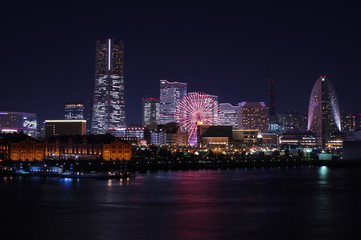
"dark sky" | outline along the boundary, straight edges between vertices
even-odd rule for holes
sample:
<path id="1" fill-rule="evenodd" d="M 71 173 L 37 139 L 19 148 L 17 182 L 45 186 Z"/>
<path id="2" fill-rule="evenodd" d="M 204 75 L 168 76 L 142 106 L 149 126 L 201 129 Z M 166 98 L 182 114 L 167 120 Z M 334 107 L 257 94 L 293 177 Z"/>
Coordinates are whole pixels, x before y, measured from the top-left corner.
<path id="1" fill-rule="evenodd" d="M 307 112 L 309 96 L 314 83 L 320 75 L 328 75 L 334 84 L 339 97 L 341 111 L 361 113 L 360 77 L 361 63 L 361 17 L 359 3 L 340 1 L 333 3 L 326 1 L 288 1 L 280 2 L 260 1 L 166 1 L 162 2 L 146 1 L 98 1 L 97 5 L 88 2 L 65 4 L 60 1 L 50 1 L 46 3 L 31 1 L 9 4 L 0 6 L 1 47 L 0 74 L 1 80 L 0 111 L 20 111 L 37 113 L 40 119 L 63 119 L 65 102 L 74 101 L 86 102 L 92 94 L 94 82 L 95 54 L 95 40 L 111 37 L 125 42 L 125 82 L 127 117 L 127 123 L 141 123 L 141 100 L 143 96 L 159 97 L 159 79 L 188 82 L 188 91 L 201 91 L 219 96 L 220 102 L 229 102 L 235 104 L 242 101 L 267 101 L 267 78 L 272 69 L 277 75 L 277 112 L 294 111 Z"/>

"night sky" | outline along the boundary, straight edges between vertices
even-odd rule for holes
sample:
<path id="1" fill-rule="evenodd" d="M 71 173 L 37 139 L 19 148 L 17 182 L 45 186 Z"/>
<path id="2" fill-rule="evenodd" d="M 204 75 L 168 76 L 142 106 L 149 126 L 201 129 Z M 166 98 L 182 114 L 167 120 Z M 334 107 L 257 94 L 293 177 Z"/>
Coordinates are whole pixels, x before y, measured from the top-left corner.
<path id="1" fill-rule="evenodd" d="M 311 90 L 319 75 L 328 75 L 335 86 L 339 98 L 341 112 L 361 113 L 360 103 L 361 33 L 360 4 L 355 2 L 330 3 L 326 1 L 288 1 L 276 3 L 272 1 L 188 1 L 141 2 L 137 1 L 98 1 L 97 5 L 89 2 L 66 4 L 56 1 L 45 3 L 33 1 L 11 3 L 0 6 L 1 46 L 0 68 L 1 72 L 0 111 L 35 112 L 40 119 L 62 119 L 64 115 L 64 103 L 74 101 L 86 102 L 93 93 L 95 64 L 95 41 L 110 38 L 125 41 L 125 80 L 127 124 L 141 122 L 141 97 L 159 97 L 159 80 L 179 81 L 188 83 L 188 91 L 201 91 L 219 96 L 219 101 L 235 104 L 242 101 L 268 101 L 267 79 L 271 71 L 275 72 L 277 83 L 277 113 L 293 110 L 306 113 Z"/>

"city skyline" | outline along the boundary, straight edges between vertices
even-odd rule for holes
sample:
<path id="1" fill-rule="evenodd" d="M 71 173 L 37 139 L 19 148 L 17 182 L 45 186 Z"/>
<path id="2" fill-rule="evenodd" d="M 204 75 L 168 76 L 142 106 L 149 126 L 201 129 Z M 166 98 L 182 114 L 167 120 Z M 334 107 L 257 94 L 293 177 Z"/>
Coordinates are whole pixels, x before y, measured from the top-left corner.
<path id="1" fill-rule="evenodd" d="M 236 104 L 243 101 L 263 101 L 268 103 L 268 77 L 273 70 L 276 80 L 276 93 L 277 113 L 290 111 L 307 112 L 309 93 L 316 78 L 321 75 L 326 75 L 331 78 L 339 95 L 341 112 L 360 113 L 360 109 L 354 103 L 360 101 L 357 91 L 358 85 L 359 48 L 357 44 L 361 39 L 361 35 L 352 29 L 359 28 L 357 5 L 339 5 L 314 3 L 310 8 L 306 3 L 293 6 L 263 3 L 262 6 L 248 3 L 241 6 L 233 2 L 227 7 L 212 3 L 206 6 L 197 1 L 191 5 L 185 4 L 176 9 L 155 3 L 153 6 L 123 3 L 122 10 L 110 10 L 110 19 L 104 18 L 104 12 L 95 17 L 96 6 L 88 5 L 83 10 L 83 5 L 75 4 L 71 8 L 62 4 L 55 6 L 23 3 L 23 5 L 11 4 L 5 5 L 2 24 L 6 36 L 0 40 L 3 46 L 17 45 L 17 48 L 5 48 L 2 62 L 3 74 L 2 88 L 13 91 L 3 91 L 0 97 L 0 110 L 5 111 L 28 112 L 36 113 L 40 120 L 62 118 L 64 104 L 69 101 L 86 102 L 92 96 L 95 64 L 94 42 L 99 39 L 113 38 L 125 41 L 125 67 L 127 114 L 128 123 L 141 123 L 141 99 L 146 96 L 157 97 L 159 79 L 188 83 L 190 92 L 201 91 L 219 96 L 219 102 Z M 123 21 L 113 21 L 117 15 Z M 67 12 L 67 20 L 61 17 Z M 41 69 L 41 74 L 36 73 Z"/>

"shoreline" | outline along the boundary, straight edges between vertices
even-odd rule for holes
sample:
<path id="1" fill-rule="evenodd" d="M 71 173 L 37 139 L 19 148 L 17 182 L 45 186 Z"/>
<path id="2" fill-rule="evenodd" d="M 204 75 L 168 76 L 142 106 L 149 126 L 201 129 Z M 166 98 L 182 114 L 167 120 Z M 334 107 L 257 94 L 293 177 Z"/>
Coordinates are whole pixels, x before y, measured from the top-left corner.
<path id="1" fill-rule="evenodd" d="M 62 167 L 62 172 L 70 171 L 71 172 L 93 172 L 99 174 L 106 172 L 120 171 L 127 171 L 131 172 L 156 171 L 165 170 L 163 171 L 176 170 L 204 170 L 227 169 L 252 168 L 292 167 L 313 166 L 318 167 L 322 166 L 335 167 L 361 167 L 361 160 L 291 160 L 274 161 L 256 160 L 243 161 L 229 160 L 216 160 L 205 162 L 183 161 L 156 162 L 140 161 L 110 161 L 88 160 L 74 161 L 76 160 L 49 160 L 37 162 L 0 162 L 0 176 L 18 175 L 25 176 L 33 176 L 37 175 L 48 176 L 54 176 L 54 174 L 49 173 L 33 174 L 35 173 L 19 174 L 13 171 L 17 170 L 21 169 L 25 172 L 29 172 L 29 166 L 35 166 Z"/>

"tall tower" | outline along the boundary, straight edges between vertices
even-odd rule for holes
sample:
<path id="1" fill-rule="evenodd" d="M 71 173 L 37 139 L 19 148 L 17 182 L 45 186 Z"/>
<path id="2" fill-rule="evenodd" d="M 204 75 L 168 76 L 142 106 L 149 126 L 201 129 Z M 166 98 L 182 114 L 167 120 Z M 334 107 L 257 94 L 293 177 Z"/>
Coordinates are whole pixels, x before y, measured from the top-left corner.
<path id="1" fill-rule="evenodd" d="M 276 82 L 274 75 L 275 74 L 271 74 L 271 75 L 268 80 L 269 90 L 269 115 L 271 118 L 276 115 L 276 92 L 275 88 Z"/>
<path id="2" fill-rule="evenodd" d="M 69 103 L 65 104 L 65 112 L 64 119 L 69 120 L 84 120 L 84 106 L 82 103 L 74 102 L 73 103 Z"/>
<path id="3" fill-rule="evenodd" d="M 178 103 L 183 97 L 187 95 L 187 83 L 177 82 L 170 82 L 166 80 L 160 80 L 160 124 L 165 124 L 173 122 L 175 122 L 175 117 L 176 107 Z"/>
<path id="4" fill-rule="evenodd" d="M 341 126 L 340 113 L 338 99 L 336 92 L 330 80 L 325 76 L 321 76 L 316 82 L 313 87 L 311 94 L 309 105 L 308 114 L 308 130 L 313 132 L 320 142 L 320 143 L 324 149 L 326 146 L 327 140 L 331 139 L 337 133 L 341 131 Z"/>
<path id="5" fill-rule="evenodd" d="M 143 98 L 143 103 L 142 105 L 143 109 L 142 113 L 143 117 L 142 116 L 143 126 L 152 125 L 158 124 L 159 120 L 159 99 L 157 98 Z"/>
<path id="6" fill-rule="evenodd" d="M 91 126 L 93 134 L 104 134 L 120 128 L 126 127 L 125 110 L 124 81 L 124 45 L 122 41 L 118 41 L 111 39 L 101 40 L 96 42 L 96 65 L 95 80 L 93 100 L 92 123 Z"/>

